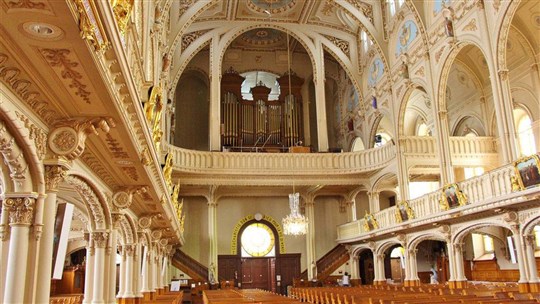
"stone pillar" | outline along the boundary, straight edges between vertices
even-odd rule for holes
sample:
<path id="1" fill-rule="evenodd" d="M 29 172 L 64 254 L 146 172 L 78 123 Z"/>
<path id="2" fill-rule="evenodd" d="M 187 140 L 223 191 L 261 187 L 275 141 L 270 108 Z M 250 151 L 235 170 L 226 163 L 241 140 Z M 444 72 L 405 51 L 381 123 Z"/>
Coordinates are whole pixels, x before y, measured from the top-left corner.
<path id="1" fill-rule="evenodd" d="M 146 293 L 150 292 L 150 283 L 149 285 L 150 279 L 150 261 L 149 263 L 150 255 L 149 247 L 148 245 L 143 247 L 141 259 L 142 258 L 143 259 L 142 266 L 141 288 L 141 293 Z"/>
<path id="2" fill-rule="evenodd" d="M 519 271 L 520 275 L 518 283 L 520 292 L 529 292 L 528 285 L 528 281 L 527 264 L 524 252 L 525 246 L 526 245 L 522 243 L 522 239 L 519 235 L 519 226 L 517 225 L 512 226 L 513 237 L 515 245 L 516 252 Z"/>
<path id="3" fill-rule="evenodd" d="M 367 192 L 369 200 L 369 213 L 374 213 L 380 211 L 379 194 L 379 192 Z"/>
<path id="4" fill-rule="evenodd" d="M 117 294 L 117 298 L 123 298 L 125 293 L 126 283 L 126 263 L 127 263 L 125 246 L 119 246 L 118 249 L 120 253 L 121 257 L 121 260 L 119 272 L 119 290 Z"/>
<path id="5" fill-rule="evenodd" d="M 420 284 L 420 280 L 418 276 L 417 263 L 417 254 L 418 250 L 416 249 L 408 249 L 406 252 L 405 260 L 406 268 L 406 278 L 409 282 L 409 286 L 417 286 Z M 407 273 L 408 271 L 408 275 L 407 277 Z"/>
<path id="6" fill-rule="evenodd" d="M 141 239 L 140 235 L 138 239 L 139 241 L 140 242 L 136 244 L 136 251 L 134 257 L 134 266 L 133 285 L 133 289 L 137 298 L 143 298 L 142 289 L 143 274 L 142 271 L 141 266 L 143 254 L 143 246 L 141 242 Z"/>
<path id="7" fill-rule="evenodd" d="M 212 39 L 210 43 L 210 105 L 209 128 L 209 133 L 210 151 L 221 151 L 221 116 L 220 112 L 221 100 L 221 77 L 222 77 L 220 56 L 219 36 L 215 35 Z"/>
<path id="8" fill-rule="evenodd" d="M 439 109 L 439 103 L 434 101 L 434 108 L 438 108 L 436 114 L 439 118 L 434 121 L 436 132 L 437 153 L 439 157 L 439 165 L 441 169 L 441 184 L 443 185 L 454 182 L 455 178 L 451 159 L 451 155 L 450 134 L 448 122 L 448 114 L 446 109 Z"/>
<path id="9" fill-rule="evenodd" d="M 123 298 L 132 298 L 136 297 L 134 286 L 134 281 L 136 277 L 134 274 L 134 261 L 136 250 L 136 245 L 132 244 L 128 244 L 123 246 L 124 255 L 126 259 L 126 264 L 124 269 L 125 277 L 124 291 Z"/>
<path id="10" fill-rule="evenodd" d="M 454 262 L 456 272 L 455 283 L 455 287 L 458 289 L 462 289 L 467 287 L 467 279 L 464 272 L 463 255 L 463 244 L 461 243 L 454 243 L 454 253 L 453 251 L 454 257 Z"/>
<path id="11" fill-rule="evenodd" d="M 218 273 L 217 269 L 218 261 L 218 246 L 217 223 L 217 208 L 218 204 L 214 195 L 211 195 L 208 204 L 208 226 L 210 247 L 209 250 L 209 277 L 208 279 L 210 284 L 217 282 L 218 278 Z"/>
<path id="12" fill-rule="evenodd" d="M 354 199 L 353 200 L 347 201 L 345 203 L 347 215 L 348 222 L 352 222 L 357 220 L 357 218 L 356 203 Z"/>
<path id="13" fill-rule="evenodd" d="M 106 303 L 116 303 L 116 279 L 117 281 L 116 273 L 117 275 L 116 266 L 117 242 L 117 230 L 119 223 L 119 218 L 113 213 L 113 227 L 109 234 L 109 240 L 108 245 L 106 249 L 106 258 L 108 271 L 107 290 L 107 296 Z"/>
<path id="14" fill-rule="evenodd" d="M 306 249 L 307 247 L 306 256 L 306 262 L 308 273 L 308 280 L 312 280 L 317 278 L 317 268 L 316 264 L 317 260 L 316 258 L 315 239 L 315 222 L 314 201 L 314 197 L 311 195 L 306 196 L 305 209 L 305 216 L 307 217 L 308 223 L 306 238 Z"/>
<path id="15" fill-rule="evenodd" d="M 46 165 L 45 169 L 46 197 L 43 212 L 43 227 L 40 244 L 39 255 L 39 261 L 37 273 L 37 282 L 41 283 L 36 284 L 36 302 L 41 303 L 48 303 L 50 295 L 50 284 L 43 284 L 42 282 L 50 282 L 52 275 L 52 265 L 54 229 L 57 207 L 57 195 L 59 183 L 65 178 L 66 170 L 62 165 Z"/>
<path id="16" fill-rule="evenodd" d="M 383 254 L 375 254 L 374 252 L 374 285 L 382 285 L 386 283 L 385 273 L 384 268 L 384 261 L 385 255 Z"/>
<path id="17" fill-rule="evenodd" d="M 446 240 L 446 244 L 447 248 L 449 265 L 449 278 L 448 282 L 450 288 L 455 288 L 455 282 L 457 277 L 456 272 L 455 262 L 454 255 L 454 248 L 451 244 L 450 240 Z"/>
<path id="18" fill-rule="evenodd" d="M 409 200 L 409 187 L 408 170 L 406 162 L 406 158 L 404 154 L 404 149 L 401 144 L 402 140 L 397 140 L 398 145 L 396 147 L 397 158 L 396 156 L 398 170 L 397 171 L 398 182 L 399 188 L 399 198 L 396 199 L 399 201 Z"/>
<path id="19" fill-rule="evenodd" d="M 513 116 L 513 108 L 510 83 L 508 76 L 508 70 L 502 69 L 495 73 L 490 71 L 490 75 L 493 91 L 493 98 L 498 130 L 499 132 L 499 142 L 501 147 L 501 151 L 503 155 L 504 163 L 508 163 L 516 159 L 517 159 L 517 150 L 516 133 Z"/>
<path id="20" fill-rule="evenodd" d="M 85 283 L 84 298 L 83 303 L 86 304 L 92 303 L 93 293 L 93 285 L 94 263 L 94 250 L 93 241 L 90 236 L 90 233 L 86 232 L 84 235 L 86 242 L 86 252 L 85 275 Z"/>
<path id="21" fill-rule="evenodd" d="M 155 252 L 155 245 L 151 246 L 154 247 L 150 252 L 149 263 L 149 286 L 150 292 L 155 292 L 156 290 L 156 282 L 157 284 L 155 272 L 156 268 L 156 262 L 155 257 L 156 259 Z"/>
<path id="22" fill-rule="evenodd" d="M 357 255 L 353 255 L 351 252 L 350 254 L 350 259 L 349 264 L 350 262 L 351 279 L 357 280 L 360 279 L 359 270 L 359 256 Z"/>
<path id="23" fill-rule="evenodd" d="M 105 296 L 108 291 L 106 283 L 107 279 L 106 277 L 108 268 L 106 256 L 106 248 L 108 243 L 109 233 L 104 231 L 100 231 L 98 232 L 94 231 L 91 235 L 93 241 L 94 247 L 94 262 L 93 285 L 93 293 L 92 304 L 98 304 L 105 303 Z"/>
<path id="24" fill-rule="evenodd" d="M 325 90 L 325 77 L 324 56 L 322 44 L 318 42 L 318 53 L 315 55 L 321 59 L 316 61 L 317 70 L 315 71 L 314 84 L 315 88 L 316 108 L 317 124 L 318 146 L 318 152 L 327 152 L 329 147 L 328 138 L 326 111 Z"/>
<path id="25" fill-rule="evenodd" d="M 535 252 L 535 235 L 524 235 L 525 252 L 525 256 L 527 260 L 526 262 L 528 270 L 529 292 L 540 292 L 540 281 L 538 277 L 538 272 L 536 263 Z"/>
<path id="26" fill-rule="evenodd" d="M 34 209 L 36 198 L 31 196 L 13 193 L 14 194 L 6 194 L 3 204 L 9 212 L 9 218 L 10 234 L 8 260 L 6 274 L 5 291 L 3 301 L 5 303 L 24 303 L 24 294 L 27 269 L 28 248 L 29 244 L 30 226 L 32 224 L 34 215 Z"/>

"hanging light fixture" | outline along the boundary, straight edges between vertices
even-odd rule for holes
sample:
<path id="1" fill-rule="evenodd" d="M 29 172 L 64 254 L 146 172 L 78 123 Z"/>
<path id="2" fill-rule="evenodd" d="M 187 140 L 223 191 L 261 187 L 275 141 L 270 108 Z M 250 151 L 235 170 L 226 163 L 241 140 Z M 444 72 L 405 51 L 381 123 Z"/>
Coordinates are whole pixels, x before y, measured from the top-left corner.
<path id="1" fill-rule="evenodd" d="M 288 216 L 283 219 L 284 233 L 286 235 L 295 235 L 293 236 L 302 235 L 306 235 L 308 226 L 308 221 L 306 217 L 300 214 L 299 207 L 299 194 L 300 193 L 296 192 L 289 195 L 289 204 L 291 212 Z"/>
<path id="2" fill-rule="evenodd" d="M 293 167 L 293 193 L 289 195 L 289 204 L 291 213 L 283 219 L 284 234 L 297 236 L 298 235 L 306 235 L 308 226 L 308 221 L 306 217 L 300 213 L 299 206 L 300 208 L 300 197 L 299 193 L 295 191 L 294 174 L 294 165 Z M 287 42 L 288 76 L 289 96 L 291 96 L 291 67 L 289 34 L 287 31 Z"/>

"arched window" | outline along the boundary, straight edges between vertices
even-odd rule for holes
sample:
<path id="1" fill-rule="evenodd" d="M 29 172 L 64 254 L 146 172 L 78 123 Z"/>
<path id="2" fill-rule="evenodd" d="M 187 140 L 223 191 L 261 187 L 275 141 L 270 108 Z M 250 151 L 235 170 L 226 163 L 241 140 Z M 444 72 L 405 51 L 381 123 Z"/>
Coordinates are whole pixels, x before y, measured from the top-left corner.
<path id="1" fill-rule="evenodd" d="M 535 140 L 532 128 L 532 122 L 530 117 L 526 111 L 520 108 L 516 108 L 513 112 L 516 125 L 520 154 L 523 155 L 530 155 L 536 152 L 535 144 Z"/>
<path id="2" fill-rule="evenodd" d="M 251 224 L 244 229 L 241 236 L 241 257 L 275 257 L 276 253 L 275 246 L 275 236 L 273 230 L 267 225 L 263 223 L 258 222 Z"/>
<path id="3" fill-rule="evenodd" d="M 422 122 L 422 123 L 418 125 L 417 130 L 417 136 L 430 136 L 430 130 L 425 122 Z"/>
<path id="4" fill-rule="evenodd" d="M 351 149 L 351 152 L 360 151 L 364 150 L 365 148 L 365 147 L 361 138 L 359 137 L 357 137 L 353 142 Z"/>

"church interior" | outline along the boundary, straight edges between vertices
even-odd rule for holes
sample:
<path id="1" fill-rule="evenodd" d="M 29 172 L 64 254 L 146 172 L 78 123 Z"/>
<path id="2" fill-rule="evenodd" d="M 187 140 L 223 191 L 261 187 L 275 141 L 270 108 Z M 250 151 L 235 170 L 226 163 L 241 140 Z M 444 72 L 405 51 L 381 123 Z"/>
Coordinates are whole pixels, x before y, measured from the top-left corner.
<path id="1" fill-rule="evenodd" d="M 94 304 L 193 303 L 218 304 L 261 303 L 284 304 L 305 302 L 323 304 L 390 303 L 539 303 L 540 297 L 540 1 L 536 0 L 13 0 L 1 0 L 0 7 L 0 303 Z"/>

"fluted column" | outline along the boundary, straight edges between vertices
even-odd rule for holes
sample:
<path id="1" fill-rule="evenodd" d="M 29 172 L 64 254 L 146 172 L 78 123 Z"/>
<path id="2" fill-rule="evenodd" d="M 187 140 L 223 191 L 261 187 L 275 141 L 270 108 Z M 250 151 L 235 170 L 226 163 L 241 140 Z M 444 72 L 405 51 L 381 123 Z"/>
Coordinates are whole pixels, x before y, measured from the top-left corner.
<path id="1" fill-rule="evenodd" d="M 212 39 L 210 43 L 210 106 L 209 129 L 209 133 L 210 151 L 221 151 L 221 137 L 220 128 L 221 116 L 220 112 L 221 102 L 221 79 L 222 75 L 220 57 L 219 36 L 215 35 Z"/>
<path id="2" fill-rule="evenodd" d="M 318 152 L 327 152 L 329 147 L 328 138 L 326 107 L 325 94 L 325 74 L 324 59 L 324 51 L 321 43 L 317 43 L 317 49 L 316 56 L 320 56 L 320 59 L 315 61 L 317 68 L 315 72 L 314 82 L 315 90 L 315 96 L 317 124 L 318 146 Z"/>
<path id="3" fill-rule="evenodd" d="M 217 282 L 218 278 L 218 273 L 217 269 L 218 261 L 218 246 L 217 223 L 217 202 L 214 197 L 208 203 L 208 226 L 210 247 L 209 250 L 209 277 L 208 279 L 211 284 Z"/>
<path id="4" fill-rule="evenodd" d="M 451 155 L 450 136 L 450 132 L 448 123 L 448 114 L 446 109 L 439 109 L 439 102 L 434 102 L 434 108 L 437 108 L 436 116 L 439 118 L 434 121 L 437 137 L 437 153 L 439 157 L 439 163 L 441 170 L 441 183 L 444 185 L 449 183 L 454 182 L 455 178 L 452 163 Z"/>
<path id="5" fill-rule="evenodd" d="M 350 254 L 351 279 L 356 279 L 354 280 L 360 279 L 359 272 L 359 256 Z"/>
<path id="6" fill-rule="evenodd" d="M 373 253 L 374 261 L 374 285 L 379 285 L 384 284 L 385 280 L 386 281 L 385 277 L 384 264 L 384 259 L 385 255 L 383 254 L 377 254 Z"/>
<path id="7" fill-rule="evenodd" d="M 6 195 L 3 203 L 9 212 L 10 237 L 8 259 L 6 274 L 5 292 L 3 302 L 6 303 L 23 303 L 26 277 L 30 227 L 32 223 L 34 215 L 34 209 L 36 198 L 31 196 L 14 193 Z"/>
<path id="8" fill-rule="evenodd" d="M 306 198 L 305 207 L 305 215 L 308 221 L 308 227 L 306 237 L 306 249 L 307 247 L 306 256 L 307 260 L 306 262 L 308 273 L 308 280 L 312 280 L 317 278 L 316 256 L 315 243 L 315 221 L 314 202 L 314 198 L 308 195 Z"/>
<path id="9" fill-rule="evenodd" d="M 46 196 L 44 205 L 42 222 L 43 226 L 41 237 L 39 253 L 39 261 L 37 273 L 37 282 L 47 282 L 51 280 L 52 274 L 52 263 L 54 239 L 54 226 L 56 217 L 58 185 L 65 178 L 66 170 L 62 165 L 46 165 L 45 170 Z M 48 303 L 50 295 L 50 284 L 44 284 L 40 283 L 36 285 L 36 302 L 41 303 Z"/>
<path id="10" fill-rule="evenodd" d="M 143 275 L 141 267 L 143 254 L 143 246 L 141 243 L 141 237 L 139 237 L 139 243 L 137 243 L 136 247 L 136 251 L 134 257 L 134 262 L 133 289 L 137 298 L 139 298 L 143 297 L 142 291 L 142 287 Z"/>
<path id="11" fill-rule="evenodd" d="M 120 267 L 119 272 L 119 290 L 117 294 L 117 298 L 122 298 L 124 297 L 126 281 L 126 261 L 127 263 L 126 255 L 125 246 L 119 246 L 118 249 L 120 253 L 121 257 Z"/>
<path id="12" fill-rule="evenodd" d="M 84 235 L 86 242 L 86 252 L 85 275 L 85 279 L 84 296 L 83 303 L 87 304 L 92 302 L 93 294 L 93 284 L 94 262 L 94 249 L 93 242 L 90 236 L 90 233 L 86 232 Z"/>
<path id="13" fill-rule="evenodd" d="M 150 292 L 150 284 L 149 286 L 150 278 L 150 261 L 149 263 L 150 255 L 149 246 L 144 246 L 143 250 L 142 259 L 143 259 L 142 266 L 142 273 L 141 288 L 141 292 L 145 293 Z"/>
<path id="14" fill-rule="evenodd" d="M 454 264 L 456 273 L 455 274 L 455 285 L 456 283 L 455 287 L 461 289 L 466 287 L 467 285 L 467 279 L 465 275 L 464 269 L 463 258 L 463 244 L 461 243 L 454 243 L 453 245 L 454 249 L 453 253 L 454 257 Z"/>
<path id="15" fill-rule="evenodd" d="M 374 213 L 380 211 L 379 194 L 379 192 L 368 192 L 369 206 L 369 211 L 370 213 Z"/>
<path id="16" fill-rule="evenodd" d="M 109 233 L 109 241 L 106 250 L 106 260 L 108 272 L 107 284 L 106 301 L 108 303 L 116 303 L 116 284 L 117 276 L 116 263 L 117 245 L 117 241 L 118 231 L 120 220 L 119 222 L 120 215 L 112 214 L 113 222 L 113 228 Z"/>
<path id="17" fill-rule="evenodd" d="M 409 280 L 409 286 L 416 286 L 419 282 L 418 272 L 417 267 L 417 254 L 418 250 L 416 249 L 408 249 L 406 252 L 407 256 L 405 257 L 406 271 L 406 276 L 405 280 Z"/>
<path id="18" fill-rule="evenodd" d="M 529 292 L 540 292 L 540 281 L 538 277 L 538 272 L 536 263 L 535 252 L 536 245 L 535 242 L 535 235 L 526 235 L 524 237 L 525 251 L 525 255 L 527 260 L 526 262 L 528 270 Z"/>
<path id="19" fill-rule="evenodd" d="M 156 290 L 156 282 L 157 284 L 155 271 L 156 269 L 156 262 L 155 258 L 156 258 L 155 246 L 153 246 L 154 248 L 150 251 L 149 264 L 149 286 L 150 292 L 155 292 Z"/>
<path id="20" fill-rule="evenodd" d="M 134 283 L 135 278 L 134 271 L 134 259 L 136 252 L 136 245 L 133 244 L 123 245 L 124 253 L 126 260 L 124 271 L 125 282 L 124 283 L 124 291 L 123 298 L 135 298 Z"/>
<path id="21" fill-rule="evenodd" d="M 105 296 L 108 291 L 106 284 L 107 280 L 106 276 L 108 267 L 107 263 L 106 254 L 106 248 L 108 243 L 109 233 L 104 231 L 99 231 L 97 232 L 92 232 L 91 236 L 93 240 L 94 248 L 94 262 L 93 285 L 93 293 L 92 304 L 98 304 L 105 303 Z"/>
<path id="22" fill-rule="evenodd" d="M 515 245 L 516 252 L 518 265 L 520 276 L 518 281 L 520 292 L 528 292 L 528 276 L 524 250 L 525 244 L 523 244 L 522 240 L 519 234 L 519 225 L 512 225 L 513 238 Z"/>

